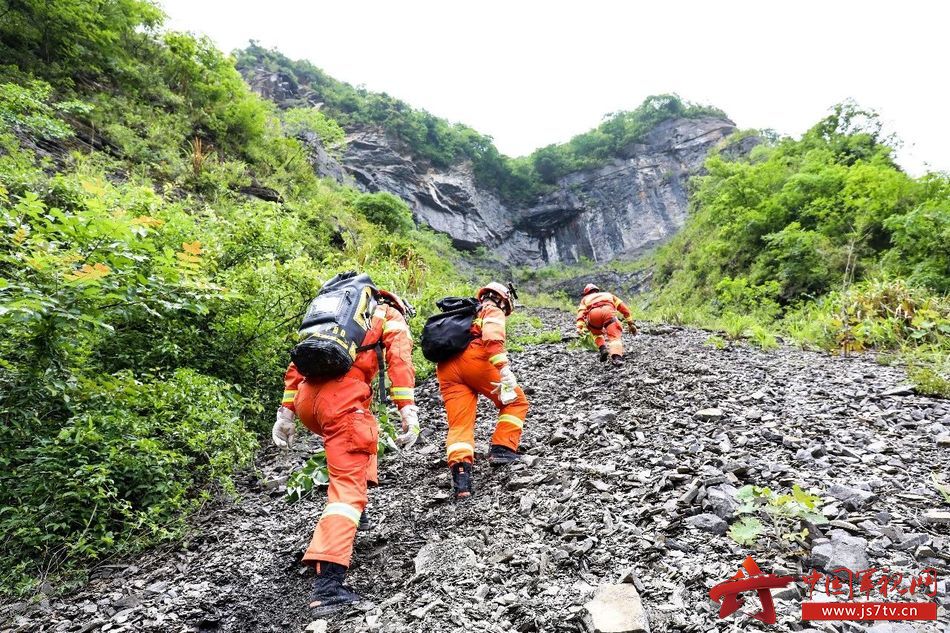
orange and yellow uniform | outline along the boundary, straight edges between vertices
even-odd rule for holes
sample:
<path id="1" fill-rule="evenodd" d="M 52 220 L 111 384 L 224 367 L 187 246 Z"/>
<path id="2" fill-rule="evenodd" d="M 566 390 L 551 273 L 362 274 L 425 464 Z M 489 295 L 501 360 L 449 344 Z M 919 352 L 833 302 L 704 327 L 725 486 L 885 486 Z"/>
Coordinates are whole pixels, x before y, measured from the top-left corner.
<path id="1" fill-rule="evenodd" d="M 579 331 L 587 327 L 595 338 L 595 344 L 600 347 L 606 344 L 611 355 L 623 356 L 622 330 L 621 323 L 617 316 L 618 311 L 625 321 L 632 323 L 632 318 L 629 308 L 616 296 L 608 292 L 596 291 L 583 296 L 577 310 L 576 324 Z"/>
<path id="2" fill-rule="evenodd" d="M 371 411 L 372 391 L 370 384 L 379 370 L 376 348 L 358 353 L 351 369 L 342 377 L 320 380 L 306 379 L 291 362 L 284 377 L 285 387 L 282 405 L 294 411 L 307 428 L 323 437 L 329 476 L 328 500 L 303 559 L 304 563 L 312 564 L 318 561 L 332 562 L 348 567 L 351 560 L 354 540 L 361 515 L 367 503 L 367 482 L 377 484 L 377 459 L 378 423 Z M 408 325 L 400 312 L 389 305 L 379 304 L 373 315 L 371 326 L 361 345 L 373 345 L 381 340 L 385 351 L 390 397 L 400 409 L 414 403 L 414 370 L 412 362 L 412 340 Z"/>
<path id="3" fill-rule="evenodd" d="M 474 320 L 471 330 L 474 338 L 463 353 L 437 364 L 437 375 L 448 418 L 447 459 L 449 467 L 458 462 L 474 462 L 475 440 L 474 436 L 478 394 L 488 397 L 500 411 L 491 443 L 517 451 L 529 405 L 527 398 L 520 386 L 515 389 L 517 399 L 507 404 L 502 404 L 493 384 L 501 381 L 499 370 L 509 364 L 505 349 L 506 331 L 506 314 L 492 302 L 484 302 Z"/>

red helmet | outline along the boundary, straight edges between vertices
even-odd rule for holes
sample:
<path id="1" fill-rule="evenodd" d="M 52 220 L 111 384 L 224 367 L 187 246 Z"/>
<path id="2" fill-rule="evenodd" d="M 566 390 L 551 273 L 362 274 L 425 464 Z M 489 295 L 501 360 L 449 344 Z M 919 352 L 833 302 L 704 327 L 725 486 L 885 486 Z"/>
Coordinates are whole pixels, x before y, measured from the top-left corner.
<path id="1" fill-rule="evenodd" d="M 495 282 L 491 282 L 477 291 L 476 298 L 481 301 L 486 293 L 492 293 L 501 298 L 504 302 L 506 307 L 503 308 L 506 314 L 510 314 L 513 310 L 514 306 L 509 288 L 501 283 Z"/>
<path id="2" fill-rule="evenodd" d="M 409 303 L 393 293 L 381 289 L 377 289 L 377 292 L 381 300 L 395 308 L 407 318 L 414 316 L 415 312 L 414 308 Z"/>
<path id="3" fill-rule="evenodd" d="M 593 292 L 599 292 L 601 288 L 592 283 L 590 283 L 585 286 L 582 293 L 582 296 L 585 296 Z"/>

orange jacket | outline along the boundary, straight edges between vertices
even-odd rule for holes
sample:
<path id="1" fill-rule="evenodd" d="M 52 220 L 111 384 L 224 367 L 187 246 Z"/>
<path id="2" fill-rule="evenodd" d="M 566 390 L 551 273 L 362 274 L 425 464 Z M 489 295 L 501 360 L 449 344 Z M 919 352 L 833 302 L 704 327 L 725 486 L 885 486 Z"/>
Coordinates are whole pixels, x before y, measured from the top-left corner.
<path id="1" fill-rule="evenodd" d="M 372 324 L 361 345 L 370 345 L 382 339 L 385 355 L 389 385 L 390 397 L 400 409 L 408 405 L 414 404 L 414 369 L 412 361 L 412 339 L 408 324 L 402 314 L 391 306 L 380 303 L 373 314 Z M 294 364 L 290 363 L 284 378 L 285 388 L 281 405 L 293 410 L 299 384 L 307 379 L 298 372 Z M 359 370 L 368 384 L 379 371 L 376 349 L 370 349 L 357 354 L 354 364 L 350 371 Z"/>
<path id="2" fill-rule="evenodd" d="M 577 328 L 586 327 L 588 316 L 591 310 L 594 308 L 606 305 L 610 305 L 620 313 L 627 322 L 632 320 L 629 308 L 616 296 L 608 292 L 593 292 L 583 297 L 578 307 L 576 320 Z"/>
<path id="3" fill-rule="evenodd" d="M 474 341 L 481 341 L 490 354 L 489 363 L 500 369 L 509 363 L 505 348 L 506 334 L 506 316 L 503 310 L 490 301 L 486 301 L 481 307 L 473 322 L 471 332 L 475 337 Z"/>

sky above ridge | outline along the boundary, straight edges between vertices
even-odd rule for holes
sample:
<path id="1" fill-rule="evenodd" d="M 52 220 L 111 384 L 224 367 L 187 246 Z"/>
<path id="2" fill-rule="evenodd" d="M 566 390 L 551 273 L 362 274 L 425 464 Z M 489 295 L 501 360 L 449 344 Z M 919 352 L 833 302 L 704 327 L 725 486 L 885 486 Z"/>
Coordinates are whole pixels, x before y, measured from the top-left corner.
<path id="1" fill-rule="evenodd" d="M 478 2 L 415 1 L 157 0 L 169 16 L 167 27 L 207 35 L 226 52 L 246 45 L 252 38 L 265 47 L 275 47 L 292 59 L 306 58 L 338 79 L 392 96 L 493 137 L 501 152 L 518 157 L 546 145 L 565 141 L 597 125 L 608 112 L 635 108 L 648 95 L 673 92 L 690 101 L 718 106 L 742 128 L 771 128 L 783 134 L 799 135 L 827 114 L 831 105 L 849 98 L 880 113 L 887 130 L 902 139 L 898 160 L 914 176 L 929 170 L 950 171 L 950 128 L 946 116 L 950 85 L 945 79 L 950 58 L 950 3 L 909 0 L 900 3 L 843 0 L 668 2 L 482 0 Z"/>

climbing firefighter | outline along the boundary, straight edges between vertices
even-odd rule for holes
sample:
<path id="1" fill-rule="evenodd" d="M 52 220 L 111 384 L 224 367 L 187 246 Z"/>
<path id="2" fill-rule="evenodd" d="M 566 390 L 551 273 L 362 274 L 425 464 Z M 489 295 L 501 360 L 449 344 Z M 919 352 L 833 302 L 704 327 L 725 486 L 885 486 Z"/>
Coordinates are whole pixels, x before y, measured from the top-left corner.
<path id="1" fill-rule="evenodd" d="M 578 334 L 582 336 L 589 331 L 595 338 L 595 343 L 599 349 L 599 360 L 605 363 L 609 357 L 614 365 L 621 365 L 623 357 L 622 328 L 617 315 L 621 314 L 629 331 L 636 336 L 638 331 L 629 309 L 618 297 L 608 292 L 602 291 L 593 283 L 585 285 L 577 311 L 576 326 Z"/>
<path id="2" fill-rule="evenodd" d="M 470 329 L 472 340 L 460 354 L 437 364 L 437 375 L 448 418 L 447 461 L 452 475 L 456 500 L 464 500 L 472 495 L 472 467 L 474 460 L 474 435 L 478 394 L 488 397 L 500 411 L 491 441 L 488 461 L 495 465 L 505 465 L 519 460 L 518 449 L 529 404 L 511 369 L 505 349 L 506 329 L 506 317 L 513 312 L 512 289 L 494 281 L 479 290 L 476 297 L 480 303 Z"/>
<path id="3" fill-rule="evenodd" d="M 377 421 L 371 412 L 372 382 L 379 371 L 379 362 L 384 356 L 391 400 L 398 407 L 403 433 L 397 437 L 397 443 L 405 447 L 413 445 L 419 436 L 418 408 L 414 403 L 414 370 L 412 362 L 412 339 L 405 316 L 413 314 L 411 306 L 393 293 L 371 287 L 376 308 L 369 307 L 364 315 L 365 335 L 348 370 L 342 375 L 325 379 L 304 376 L 295 363 L 291 363 L 284 376 L 285 389 L 272 434 L 276 446 L 289 448 L 295 437 L 295 414 L 309 430 L 323 437 L 329 480 L 327 501 L 302 562 L 315 568 L 317 575 L 310 597 L 309 607 L 316 613 L 328 613 L 360 600 L 360 596 L 342 583 L 350 565 L 355 536 L 367 503 L 367 485 L 377 485 L 377 445 L 379 430 Z"/>

